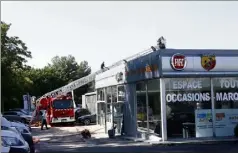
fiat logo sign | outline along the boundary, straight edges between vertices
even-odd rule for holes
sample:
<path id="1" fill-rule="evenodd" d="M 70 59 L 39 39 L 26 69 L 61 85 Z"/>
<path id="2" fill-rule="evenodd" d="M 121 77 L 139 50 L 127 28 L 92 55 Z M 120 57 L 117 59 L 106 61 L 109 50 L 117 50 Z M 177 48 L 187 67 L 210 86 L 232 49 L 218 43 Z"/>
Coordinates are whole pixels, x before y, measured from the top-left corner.
<path id="1" fill-rule="evenodd" d="M 186 67 L 187 61 L 185 56 L 181 54 L 174 54 L 171 59 L 171 65 L 174 70 L 182 70 Z"/>

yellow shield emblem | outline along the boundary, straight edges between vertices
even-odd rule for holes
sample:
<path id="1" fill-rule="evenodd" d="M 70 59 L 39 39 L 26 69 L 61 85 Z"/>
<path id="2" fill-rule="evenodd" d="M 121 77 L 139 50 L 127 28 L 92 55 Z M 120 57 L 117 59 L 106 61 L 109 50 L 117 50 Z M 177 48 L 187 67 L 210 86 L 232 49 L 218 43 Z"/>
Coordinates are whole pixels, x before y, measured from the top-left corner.
<path id="1" fill-rule="evenodd" d="M 201 65 L 205 70 L 209 71 L 213 69 L 214 67 L 215 69 L 216 63 L 216 59 L 215 55 L 203 55 L 201 58 Z"/>

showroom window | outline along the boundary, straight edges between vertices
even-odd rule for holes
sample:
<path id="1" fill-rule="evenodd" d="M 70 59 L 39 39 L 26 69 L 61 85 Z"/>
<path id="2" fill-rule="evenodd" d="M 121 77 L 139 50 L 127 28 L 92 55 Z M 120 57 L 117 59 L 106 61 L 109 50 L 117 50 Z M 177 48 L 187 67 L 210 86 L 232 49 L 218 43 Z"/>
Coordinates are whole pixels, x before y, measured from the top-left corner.
<path id="1" fill-rule="evenodd" d="M 97 101 L 105 101 L 105 95 L 104 88 L 99 88 L 101 89 L 97 89 Z"/>
<path id="2" fill-rule="evenodd" d="M 232 78 L 214 78 L 212 79 L 213 83 L 214 101 L 215 107 L 215 135 L 218 136 L 234 136 L 234 129 L 235 127 L 238 123 L 238 77 L 234 77 Z"/>
<path id="3" fill-rule="evenodd" d="M 166 88 L 165 97 L 167 105 L 166 113 L 167 119 L 167 134 L 168 138 L 179 137 L 185 137 L 183 138 L 192 137 L 208 137 L 212 136 L 212 120 L 211 107 L 212 109 L 211 100 L 211 78 L 171 78 L 169 79 L 165 79 L 165 90 Z"/>
<path id="4" fill-rule="evenodd" d="M 123 85 L 119 85 L 118 88 L 118 102 L 124 102 L 125 100 L 125 86 Z"/>

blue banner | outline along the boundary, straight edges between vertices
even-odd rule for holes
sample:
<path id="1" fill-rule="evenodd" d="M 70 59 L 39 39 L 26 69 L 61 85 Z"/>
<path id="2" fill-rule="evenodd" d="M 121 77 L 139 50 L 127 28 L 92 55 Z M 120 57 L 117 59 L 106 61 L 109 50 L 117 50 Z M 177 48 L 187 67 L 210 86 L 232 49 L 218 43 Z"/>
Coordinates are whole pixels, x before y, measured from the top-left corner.
<path id="1" fill-rule="evenodd" d="M 133 60 L 128 62 L 127 65 L 126 77 L 126 81 L 127 83 L 132 82 L 149 79 L 156 78 L 160 77 L 159 76 L 159 52 L 153 52 L 149 54 Z"/>

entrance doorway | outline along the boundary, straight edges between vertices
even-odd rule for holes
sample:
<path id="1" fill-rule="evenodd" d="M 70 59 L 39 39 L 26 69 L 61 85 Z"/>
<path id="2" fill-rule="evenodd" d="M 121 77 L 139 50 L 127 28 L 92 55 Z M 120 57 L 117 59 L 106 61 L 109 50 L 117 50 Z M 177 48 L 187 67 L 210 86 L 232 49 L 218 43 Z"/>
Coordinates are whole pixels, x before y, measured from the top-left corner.
<path id="1" fill-rule="evenodd" d="M 150 80 L 145 82 L 141 82 L 137 84 L 136 90 L 137 96 L 137 131 L 144 134 L 147 139 L 151 135 L 161 137 L 161 112 L 160 93 L 159 88 L 160 88 L 159 84 L 159 80 L 155 79 L 156 80 Z"/>

